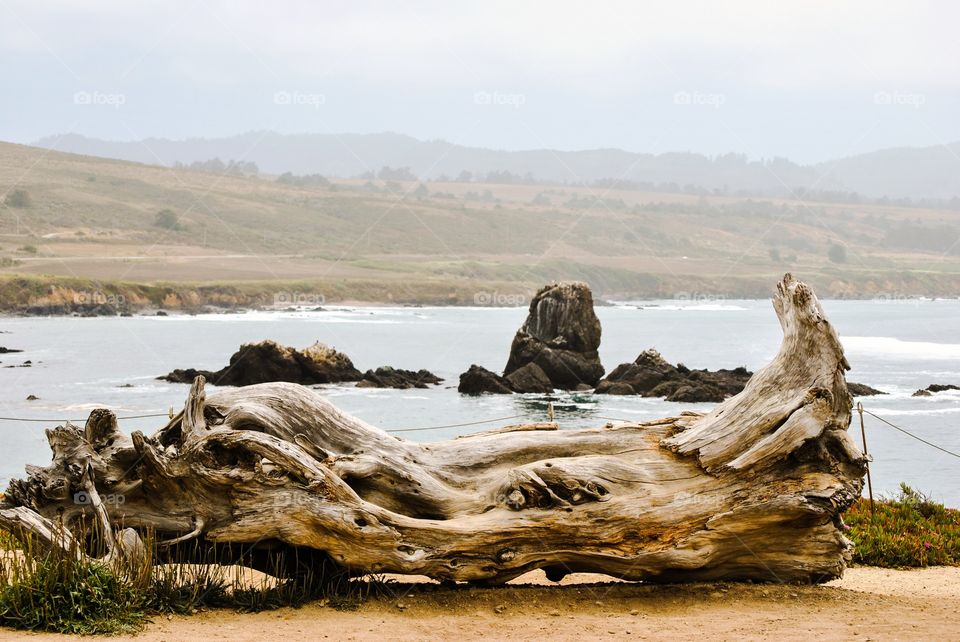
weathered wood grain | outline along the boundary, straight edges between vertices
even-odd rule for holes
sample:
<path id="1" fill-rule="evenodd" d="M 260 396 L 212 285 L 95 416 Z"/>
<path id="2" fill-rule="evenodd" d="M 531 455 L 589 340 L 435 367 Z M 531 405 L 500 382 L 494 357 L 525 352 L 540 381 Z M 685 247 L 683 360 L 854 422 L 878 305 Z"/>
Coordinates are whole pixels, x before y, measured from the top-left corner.
<path id="1" fill-rule="evenodd" d="M 744 390 L 705 415 L 693 413 L 646 423 L 624 423 L 582 430 L 557 430 L 550 424 L 511 427 L 439 443 L 416 443 L 399 439 L 339 410 L 315 391 L 295 384 L 271 383 L 221 391 L 206 398 L 202 376 L 193 383 L 183 411 L 153 435 L 120 433 L 109 411 L 94 411 L 83 430 L 69 425 L 47 432 L 55 460 L 46 468 L 30 467 L 28 478 L 11 482 L 0 517 L 0 525 L 63 546 L 55 523 L 69 526 L 84 516 L 102 521 L 105 528 L 128 528 L 121 540 L 130 541 L 132 532 L 155 531 L 160 542 L 171 547 L 187 541 L 244 544 L 255 550 L 319 551 L 350 573 L 382 572 L 420 574 L 439 579 L 499 583 L 541 567 L 555 580 L 572 571 L 600 572 L 627 579 L 652 581 L 735 580 L 819 582 L 841 575 L 852 546 L 842 533 L 841 513 L 860 493 L 865 461 L 847 434 L 852 402 L 843 375 L 848 366 L 836 334 L 810 288 L 787 275 L 778 286 L 773 305 L 785 335 L 778 356 L 752 378 Z M 94 493 L 94 503 L 75 504 L 74 492 Z"/>

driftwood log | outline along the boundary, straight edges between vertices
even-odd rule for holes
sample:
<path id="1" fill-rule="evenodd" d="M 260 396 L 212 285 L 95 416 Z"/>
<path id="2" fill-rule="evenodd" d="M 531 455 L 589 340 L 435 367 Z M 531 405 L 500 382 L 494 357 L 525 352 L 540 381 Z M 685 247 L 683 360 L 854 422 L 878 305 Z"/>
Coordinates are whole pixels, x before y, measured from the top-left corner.
<path id="1" fill-rule="evenodd" d="M 81 519 L 96 519 L 110 535 L 107 549 L 114 559 L 139 552 L 139 533 L 154 532 L 161 550 L 190 542 L 201 547 L 219 543 L 250 552 L 295 551 L 311 563 L 330 562 L 350 574 L 383 573 L 420 574 L 443 580 L 501 583 L 540 567 L 554 580 L 574 571 L 597 572 L 631 580 L 661 581 L 732 580 L 819 582 L 840 576 L 852 547 L 843 534 L 842 513 L 860 493 L 866 460 L 847 434 L 851 408 L 844 373 L 849 368 L 836 333 L 810 288 L 786 275 L 772 300 L 785 337 L 775 360 L 752 377 L 745 389 L 707 414 L 689 413 L 652 422 L 611 424 L 593 429 L 560 430 L 553 424 L 508 427 L 440 443 L 416 443 L 398 439 L 337 409 L 317 392 L 295 384 L 271 383 L 221 391 L 206 398 L 202 376 L 193 383 L 183 411 L 153 435 L 121 433 L 111 412 L 95 409 L 83 429 L 68 425 L 47 431 L 54 458 L 48 468 L 28 467 L 28 478 L 11 482 L 0 511 L 0 525 L 23 537 L 31 535 L 52 546 L 67 546 L 70 527 Z"/>

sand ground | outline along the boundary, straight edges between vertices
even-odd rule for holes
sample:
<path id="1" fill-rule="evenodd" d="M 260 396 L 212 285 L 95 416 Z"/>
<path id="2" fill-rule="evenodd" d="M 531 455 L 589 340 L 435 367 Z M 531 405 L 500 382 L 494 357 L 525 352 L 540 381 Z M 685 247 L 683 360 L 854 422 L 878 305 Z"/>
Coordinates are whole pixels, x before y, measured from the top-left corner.
<path id="1" fill-rule="evenodd" d="M 613 582 L 602 576 L 582 574 L 567 577 L 561 586 L 548 586 L 541 572 L 528 574 L 506 587 L 491 589 L 441 587 L 436 584 L 396 582 L 389 596 L 367 600 L 355 611 L 338 610 L 321 603 L 254 614 L 241 614 L 224 610 L 204 611 L 191 616 L 156 617 L 139 636 L 110 639 L 150 642 L 186 640 L 254 641 L 280 639 L 298 642 L 309 640 L 531 640 L 548 639 L 585 641 L 595 639 L 682 640 L 893 640 L 960 640 L 960 568 L 939 567 L 921 570 L 849 569 L 843 579 L 821 586 L 710 584 L 655 586 Z M 0 631 L 0 639 L 63 640 L 66 636 Z"/>

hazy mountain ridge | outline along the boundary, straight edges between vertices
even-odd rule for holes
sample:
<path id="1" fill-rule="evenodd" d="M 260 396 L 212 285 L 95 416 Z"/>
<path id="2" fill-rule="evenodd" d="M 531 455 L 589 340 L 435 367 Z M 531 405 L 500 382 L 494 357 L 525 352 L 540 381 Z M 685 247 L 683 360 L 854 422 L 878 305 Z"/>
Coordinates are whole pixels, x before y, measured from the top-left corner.
<path id="1" fill-rule="evenodd" d="M 906 197 L 915 198 L 953 199 L 960 197 L 960 141 L 950 144 L 922 147 L 901 147 L 884 149 L 818 164 L 817 169 L 827 177 L 843 185 L 846 190 L 872 196 L 898 198 Z"/>
<path id="2" fill-rule="evenodd" d="M 438 140 L 424 141 L 402 134 L 308 134 L 286 135 L 273 132 L 252 132 L 224 138 L 173 140 L 154 138 L 130 142 L 108 141 L 71 134 L 42 138 L 35 145 L 67 152 L 153 164 L 193 163 L 215 158 L 254 161 L 264 173 L 320 174 L 337 177 L 353 177 L 385 167 L 408 167 L 423 180 L 458 175 L 465 170 L 481 177 L 491 172 L 508 172 L 542 181 L 575 184 L 610 179 L 653 185 L 671 184 L 723 191 L 781 195 L 797 189 L 858 193 L 870 197 L 948 199 L 960 196 L 960 144 L 919 148 L 892 148 L 811 165 L 800 165 L 786 159 L 750 160 L 738 153 L 712 157 L 694 153 L 674 152 L 659 154 L 634 153 L 618 149 L 598 149 L 578 151 L 536 150 L 510 151 L 462 146 Z"/>

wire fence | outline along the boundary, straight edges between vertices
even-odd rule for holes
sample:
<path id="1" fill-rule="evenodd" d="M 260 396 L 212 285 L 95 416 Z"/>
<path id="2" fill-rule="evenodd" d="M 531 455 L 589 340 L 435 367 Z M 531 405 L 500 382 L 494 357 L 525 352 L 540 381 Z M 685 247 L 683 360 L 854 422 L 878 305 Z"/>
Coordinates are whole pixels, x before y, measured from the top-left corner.
<path id="1" fill-rule="evenodd" d="M 518 414 L 509 416 L 459 423 L 431 426 L 408 428 L 388 429 L 384 432 L 393 433 L 399 433 L 422 432 L 487 424 L 523 418 L 532 419 L 528 414 Z M 859 407 L 862 411 L 886 425 L 930 447 L 959 459 L 960 454 L 925 439 L 902 427 L 860 406 Z M 84 423 L 86 419 L 40 418 L 6 417 L 0 417 L 0 421 L 51 423 L 69 422 L 74 423 Z M 118 417 L 118 421 L 137 419 L 163 417 L 169 419 L 176 415 L 169 413 L 151 413 Z M 598 419 L 628 423 L 634 423 L 638 420 L 600 416 L 594 416 Z"/>
<path id="2" fill-rule="evenodd" d="M 487 424 L 520 418 L 529 417 L 525 414 L 520 414 L 509 416 L 461 423 L 411 428 L 388 429 L 384 432 L 393 433 L 401 433 L 427 431 Z M 42 418 L 0 417 L 0 421 L 47 423 L 61 423 L 68 422 L 77 424 L 84 423 L 86 419 Z M 169 413 L 153 413 L 145 414 L 116 417 L 118 421 L 147 418 L 157 418 L 161 417 L 169 419 L 176 415 Z"/>
<path id="3" fill-rule="evenodd" d="M 954 457 L 960 458 L 960 454 L 933 443 L 903 428 L 862 407 L 862 411 L 889 426 L 914 439 L 929 446 Z"/>

